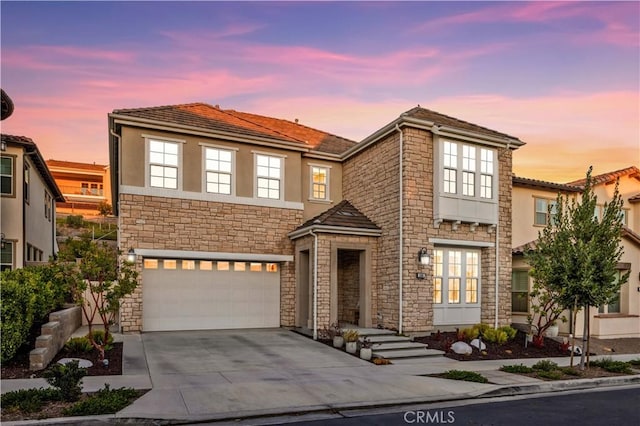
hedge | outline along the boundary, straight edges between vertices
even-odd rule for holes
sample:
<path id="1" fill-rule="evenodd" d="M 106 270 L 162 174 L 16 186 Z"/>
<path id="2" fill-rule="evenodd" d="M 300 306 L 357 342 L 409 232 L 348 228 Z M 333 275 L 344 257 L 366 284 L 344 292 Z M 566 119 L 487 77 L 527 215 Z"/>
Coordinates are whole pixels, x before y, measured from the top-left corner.
<path id="1" fill-rule="evenodd" d="M 11 270 L 6 270 L 1 273 L 0 278 L 2 284 L 0 288 L 0 328 L 2 338 L 0 342 L 0 360 L 4 362 L 12 358 L 27 339 L 34 322 L 44 319 L 49 313 L 61 307 L 69 293 L 68 266 L 57 264 L 48 264 L 50 265 Z"/>

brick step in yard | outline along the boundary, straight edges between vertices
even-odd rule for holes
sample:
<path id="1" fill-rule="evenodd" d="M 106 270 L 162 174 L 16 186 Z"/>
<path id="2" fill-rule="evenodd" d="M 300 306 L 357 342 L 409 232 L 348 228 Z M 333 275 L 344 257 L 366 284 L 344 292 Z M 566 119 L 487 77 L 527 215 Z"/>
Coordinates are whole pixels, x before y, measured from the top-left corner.
<path id="1" fill-rule="evenodd" d="M 372 353 L 372 357 L 380 357 L 390 359 L 408 358 L 431 357 L 438 357 L 443 355 L 445 353 L 443 351 L 432 349 L 428 349 L 425 345 L 424 349 L 407 349 L 385 350 L 378 350 L 374 349 Z"/>

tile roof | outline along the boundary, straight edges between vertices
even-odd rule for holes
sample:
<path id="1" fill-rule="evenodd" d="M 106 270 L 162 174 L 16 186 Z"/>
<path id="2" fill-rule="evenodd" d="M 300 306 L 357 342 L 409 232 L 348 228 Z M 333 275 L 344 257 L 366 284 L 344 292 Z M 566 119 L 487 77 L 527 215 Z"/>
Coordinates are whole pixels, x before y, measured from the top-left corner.
<path id="1" fill-rule="evenodd" d="M 1 140 L 9 145 L 11 144 L 21 146 L 29 155 L 34 164 L 51 191 L 54 199 L 61 202 L 65 201 L 64 197 L 46 164 L 37 146 L 33 140 L 24 136 L 19 136 L 4 134 L 0 135 Z"/>
<path id="2" fill-rule="evenodd" d="M 378 226 L 366 216 L 357 209 L 347 200 L 343 200 L 338 204 L 304 223 L 295 230 L 298 230 L 313 226 L 319 225 L 335 227 L 355 228 L 375 230 L 381 230 Z"/>
<path id="3" fill-rule="evenodd" d="M 12 100 L 4 90 L 0 89 L 1 107 L 0 120 L 3 120 L 11 116 L 14 110 L 14 105 Z"/>
<path id="4" fill-rule="evenodd" d="M 357 143 L 356 142 L 286 120 L 263 116 L 231 110 L 224 110 L 218 107 L 203 103 L 191 103 L 193 104 L 170 105 L 145 108 L 113 110 L 114 115 L 131 117 L 199 128 L 203 130 L 225 132 L 275 140 L 298 145 L 302 147 L 332 154 L 339 154 Z"/>
<path id="5" fill-rule="evenodd" d="M 524 244 L 523 244 L 512 249 L 512 255 L 522 255 L 526 252 L 528 251 L 535 250 L 537 246 L 537 239 Z"/>
<path id="6" fill-rule="evenodd" d="M 512 255 L 521 255 L 528 251 L 537 249 L 537 239 L 516 247 L 512 249 Z M 635 244 L 640 246 L 640 235 L 635 232 L 627 226 L 622 226 L 621 237 L 626 238 Z"/>
<path id="7" fill-rule="evenodd" d="M 635 166 L 631 166 L 624 169 L 619 170 L 594 176 L 592 176 L 592 184 L 597 185 L 616 182 L 615 181 L 618 177 L 628 176 L 640 180 L 640 170 Z M 568 185 L 583 186 L 586 182 L 586 178 L 567 183 Z"/>
<path id="8" fill-rule="evenodd" d="M 513 186 L 523 187 L 537 189 L 541 189 L 558 191 L 563 192 L 579 192 L 582 190 L 580 187 L 566 184 L 562 184 L 540 180 L 514 176 L 512 178 Z"/>
<path id="9" fill-rule="evenodd" d="M 628 227 L 627 226 L 623 226 L 622 232 L 622 236 L 625 237 L 635 244 L 635 245 L 640 246 L 640 235 Z"/>
<path id="10" fill-rule="evenodd" d="M 640 202 L 640 193 L 637 194 L 629 198 L 628 201 L 631 203 L 635 203 Z"/>
<path id="11" fill-rule="evenodd" d="M 516 140 L 519 138 L 503 133 L 481 126 L 443 114 L 418 106 L 400 115 L 402 116 L 409 117 L 432 122 L 438 125 L 469 131 L 484 135 L 501 138 L 508 138 Z"/>
<path id="12" fill-rule="evenodd" d="M 107 166 L 106 165 L 86 163 L 75 162 L 59 160 L 50 159 L 46 161 L 46 162 L 49 167 L 58 167 L 65 168 L 86 170 L 93 171 L 98 171 L 103 172 Z"/>

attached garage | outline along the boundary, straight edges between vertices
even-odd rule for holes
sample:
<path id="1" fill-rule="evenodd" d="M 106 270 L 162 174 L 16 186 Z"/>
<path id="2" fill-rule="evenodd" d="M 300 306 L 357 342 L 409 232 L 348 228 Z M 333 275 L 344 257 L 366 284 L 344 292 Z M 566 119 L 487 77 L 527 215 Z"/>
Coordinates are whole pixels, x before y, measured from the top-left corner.
<path id="1" fill-rule="evenodd" d="M 143 331 L 158 331 L 212 329 L 260 328 L 280 327 L 280 264 L 276 262 L 187 259 L 174 259 L 144 258 L 142 275 Z"/>

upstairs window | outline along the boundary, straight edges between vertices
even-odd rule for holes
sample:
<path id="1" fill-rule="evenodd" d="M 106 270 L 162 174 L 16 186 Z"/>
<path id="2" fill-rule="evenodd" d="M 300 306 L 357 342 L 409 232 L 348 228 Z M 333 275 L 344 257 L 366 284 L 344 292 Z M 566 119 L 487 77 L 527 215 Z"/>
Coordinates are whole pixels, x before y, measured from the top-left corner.
<path id="1" fill-rule="evenodd" d="M 25 202 L 29 203 L 30 197 L 30 166 L 27 164 L 25 164 L 24 169 L 24 180 L 23 184 L 24 192 L 24 198 Z"/>
<path id="2" fill-rule="evenodd" d="M 471 146 L 463 145 L 462 170 L 462 191 L 463 195 L 472 197 L 475 196 L 475 182 L 476 160 L 476 148 Z"/>
<path id="3" fill-rule="evenodd" d="M 282 192 L 281 188 L 282 176 L 282 168 L 283 158 L 279 157 L 259 154 L 256 154 L 256 193 L 258 198 L 277 199 L 281 199 Z"/>
<path id="4" fill-rule="evenodd" d="M 311 166 L 311 198 L 317 200 L 328 200 L 329 196 L 328 191 L 328 187 L 329 169 L 326 167 L 315 166 Z"/>
<path id="5" fill-rule="evenodd" d="M 452 142 L 445 141 L 444 144 L 444 192 L 454 194 L 457 192 L 457 144 Z"/>
<path id="6" fill-rule="evenodd" d="M 7 156 L 2 156 L 0 159 L 0 193 L 3 195 L 14 196 L 14 158 Z"/>
<path id="7" fill-rule="evenodd" d="M 45 218 L 49 221 L 53 220 L 52 219 L 52 197 L 49 193 L 45 191 L 44 202 L 44 212 Z"/>
<path id="8" fill-rule="evenodd" d="M 535 212 L 534 225 L 545 226 L 550 223 L 556 212 L 556 200 L 541 198 L 535 198 Z"/>
<path id="9" fill-rule="evenodd" d="M 174 189 L 178 189 L 178 143 L 160 141 L 156 140 L 149 140 L 149 182 L 150 186 L 159 188 Z"/>
<path id="10" fill-rule="evenodd" d="M 446 194 L 458 194 L 465 197 L 488 199 L 494 199 L 494 178 L 496 166 L 495 161 L 495 150 L 480 148 L 475 146 L 447 141 L 442 141 L 442 192 Z"/>
<path id="11" fill-rule="evenodd" d="M 528 305 L 529 297 L 528 270 L 512 270 L 512 312 L 523 313 L 528 313 L 529 309 Z"/>
<path id="12" fill-rule="evenodd" d="M 480 197 L 483 198 L 489 199 L 493 198 L 493 185 L 494 163 L 494 151 L 486 149 L 481 149 L 480 173 Z"/>
<path id="13" fill-rule="evenodd" d="M 206 191 L 212 193 L 232 195 L 232 183 L 233 155 L 232 151 L 222 149 L 205 147 L 205 154 Z"/>

